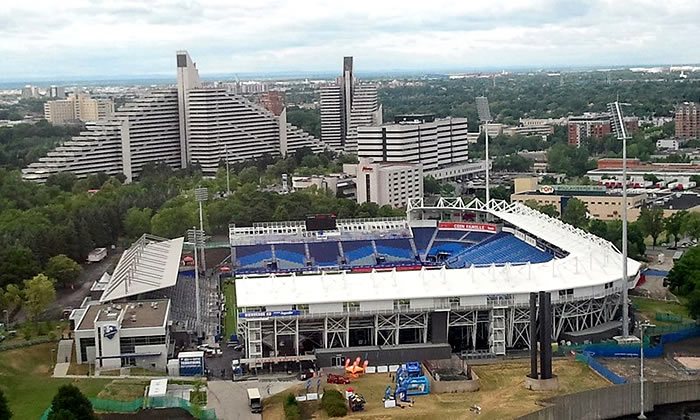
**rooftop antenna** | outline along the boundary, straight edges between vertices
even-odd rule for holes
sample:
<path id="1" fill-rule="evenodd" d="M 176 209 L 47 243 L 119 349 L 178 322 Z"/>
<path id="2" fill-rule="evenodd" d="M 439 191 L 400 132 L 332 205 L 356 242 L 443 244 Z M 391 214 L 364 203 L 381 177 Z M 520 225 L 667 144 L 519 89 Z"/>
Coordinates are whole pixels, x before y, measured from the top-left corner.
<path id="1" fill-rule="evenodd" d="M 628 297 L 628 278 L 627 265 L 628 259 L 627 228 L 627 149 L 626 145 L 628 137 L 621 108 L 622 105 L 631 105 L 617 101 L 607 105 L 611 116 L 611 120 L 612 128 L 618 139 L 622 141 L 623 145 L 622 152 L 622 232 L 622 276 L 624 280 L 624 284 L 622 294 L 622 333 L 623 337 L 629 337 L 629 320 Z"/>
<path id="2" fill-rule="evenodd" d="M 490 172 L 489 149 L 489 142 L 488 123 L 492 120 L 488 100 L 486 96 L 480 96 L 475 98 L 478 117 L 479 121 L 483 123 L 485 128 L 485 159 L 486 167 L 485 169 L 486 203 L 487 210 L 490 206 L 490 197 L 489 182 Z"/>

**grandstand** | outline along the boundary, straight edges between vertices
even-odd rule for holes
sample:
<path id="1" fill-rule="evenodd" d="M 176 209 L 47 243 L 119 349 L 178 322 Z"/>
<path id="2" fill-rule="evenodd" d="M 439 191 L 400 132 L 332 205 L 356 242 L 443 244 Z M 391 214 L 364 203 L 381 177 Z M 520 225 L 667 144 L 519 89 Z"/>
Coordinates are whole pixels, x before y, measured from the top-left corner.
<path id="1" fill-rule="evenodd" d="M 316 360 L 315 351 L 335 353 L 338 360 L 356 356 L 354 348 L 373 346 L 398 358 L 443 346 L 454 352 L 502 355 L 513 349 L 523 349 L 529 345 L 529 292 L 551 291 L 554 323 L 553 341 L 570 331 L 583 331 L 619 319 L 621 290 L 636 285 L 640 264 L 628 259 L 629 279 L 621 278 L 621 254 L 611 243 L 519 204 L 493 200 L 488 207 L 478 199 L 468 203 L 457 198 L 426 205 L 422 200 L 410 201 L 406 219 L 338 220 L 337 230 L 306 232 L 303 222 L 263 223 L 246 228 L 231 226 L 230 235 L 233 268 L 237 275 L 236 286 L 239 332 L 244 338 L 246 357 L 241 361 L 255 368 L 271 363 Z"/>

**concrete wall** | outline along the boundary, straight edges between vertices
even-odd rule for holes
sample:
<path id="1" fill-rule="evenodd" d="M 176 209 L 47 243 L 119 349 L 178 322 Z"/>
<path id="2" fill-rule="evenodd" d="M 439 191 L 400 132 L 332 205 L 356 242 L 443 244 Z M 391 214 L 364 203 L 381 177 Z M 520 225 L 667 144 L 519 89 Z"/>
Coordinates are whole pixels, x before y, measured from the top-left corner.
<path id="1" fill-rule="evenodd" d="M 640 403 L 640 383 L 631 383 L 551 398 L 545 401 L 552 403 L 553 405 L 519 418 L 519 420 L 547 420 L 570 419 L 607 419 L 639 413 Z M 658 382 L 646 382 L 644 390 L 645 400 L 645 412 L 651 412 L 655 406 L 683 402 L 700 401 L 700 380 L 692 381 Z"/>
<path id="2" fill-rule="evenodd" d="M 318 367 L 331 367 L 333 359 L 337 356 L 353 360 L 358 356 L 369 361 L 370 366 L 400 364 L 412 361 L 416 361 L 436 358 L 437 359 L 443 359 L 450 358 L 451 354 L 451 349 L 449 344 L 435 344 L 430 343 L 423 345 L 374 346 L 349 348 L 341 348 L 315 349 L 316 363 Z"/>
<path id="3" fill-rule="evenodd" d="M 439 381 L 434 378 L 434 373 L 423 364 L 425 375 L 428 379 L 431 393 L 439 394 L 442 393 L 473 392 L 480 390 L 480 379 L 472 369 L 472 380 L 448 381 Z"/>

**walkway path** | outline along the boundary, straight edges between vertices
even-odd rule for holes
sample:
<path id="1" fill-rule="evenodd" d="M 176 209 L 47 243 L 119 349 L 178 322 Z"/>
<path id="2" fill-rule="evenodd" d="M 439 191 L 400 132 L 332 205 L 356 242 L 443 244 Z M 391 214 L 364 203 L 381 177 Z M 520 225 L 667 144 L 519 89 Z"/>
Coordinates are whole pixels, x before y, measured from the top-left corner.
<path id="1" fill-rule="evenodd" d="M 58 346 L 56 360 L 56 364 L 54 370 L 54 376 L 63 376 L 67 375 L 70 364 L 72 354 L 73 340 L 60 340 Z"/>

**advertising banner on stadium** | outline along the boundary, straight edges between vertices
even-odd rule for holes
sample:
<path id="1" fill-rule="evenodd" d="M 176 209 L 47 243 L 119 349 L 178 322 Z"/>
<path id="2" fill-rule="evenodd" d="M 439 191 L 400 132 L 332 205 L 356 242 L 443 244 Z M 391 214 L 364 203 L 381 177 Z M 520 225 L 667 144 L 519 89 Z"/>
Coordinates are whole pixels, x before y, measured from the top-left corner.
<path id="1" fill-rule="evenodd" d="M 478 223 L 449 222 L 439 222 L 438 228 L 443 229 L 453 229 L 464 230 L 479 231 L 484 232 L 497 233 L 497 226 L 492 224 Z"/>
<path id="2" fill-rule="evenodd" d="M 247 318 L 245 319 L 254 318 L 261 318 L 280 317 L 295 316 L 299 316 L 301 312 L 298 310 L 287 310 L 285 311 L 266 311 L 246 312 L 242 312 L 238 314 L 239 318 Z"/>

